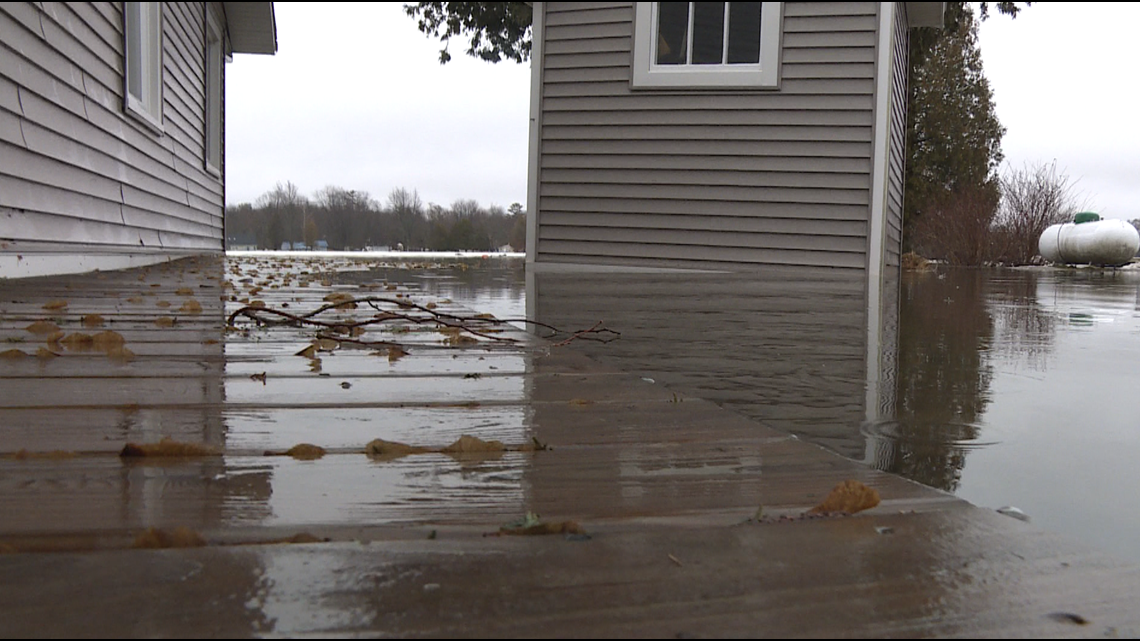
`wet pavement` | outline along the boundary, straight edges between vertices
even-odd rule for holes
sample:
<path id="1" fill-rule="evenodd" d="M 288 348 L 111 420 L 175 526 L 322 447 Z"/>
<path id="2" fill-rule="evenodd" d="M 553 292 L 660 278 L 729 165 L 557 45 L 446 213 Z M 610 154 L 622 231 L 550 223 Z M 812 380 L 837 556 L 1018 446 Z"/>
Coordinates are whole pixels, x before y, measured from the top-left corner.
<path id="1" fill-rule="evenodd" d="M 0 636 L 227 636 L 1137 636 L 1140 618 L 1134 607 L 1140 570 L 1074 542 L 795 438 L 781 421 L 827 427 L 862 415 L 886 393 L 866 393 L 868 337 L 854 316 L 867 302 L 842 285 L 815 298 L 829 301 L 818 314 L 798 315 L 775 295 L 758 301 L 772 324 L 846 334 L 858 359 L 830 359 L 820 343 L 789 344 L 778 354 L 750 344 L 734 352 L 771 368 L 737 384 L 820 398 L 784 419 L 775 395 L 768 416 L 748 416 L 654 381 L 671 370 L 700 371 L 700 350 L 684 350 L 658 373 L 603 364 L 586 353 L 638 349 L 637 329 L 606 345 L 546 338 L 500 324 L 466 342 L 424 318 L 428 306 L 476 326 L 482 320 L 394 269 L 346 260 L 331 272 L 304 261 L 200 259 L 126 272 L 0 282 L 0 353 L 0 387 L 0 595 Z M 228 316 L 257 302 L 297 316 L 318 309 L 337 293 L 372 298 L 375 306 L 319 314 L 331 327 L 258 327 L 242 315 L 225 331 Z M 834 485 L 851 478 L 877 489 L 882 504 L 858 515 L 802 518 Z M 370 457 L 363 450 L 375 438 L 440 449 L 464 435 L 500 440 L 516 451 Z M 125 443 L 157 443 L 165 438 L 215 448 L 213 456 L 120 458 Z M 580 531 L 542 536 L 498 536 L 501 527 L 532 512 L 553 523 L 573 519 Z M 194 530 L 203 546 L 172 549 L 133 549 L 146 528 Z M 688 311 L 643 310 L 647 319 L 699 309 L 709 315 L 707 348 L 724 350 L 732 330 L 705 305 Z M 340 335 L 304 356 L 317 332 L 377 319 L 377 314 L 405 314 Z M 317 460 L 267 455 L 309 442 L 328 450 Z M 573 286 L 544 300 L 540 320 L 573 300 Z M 116 331 L 124 342 L 66 340 L 70 334 Z M 753 298 L 724 287 L 718 299 L 731 311 Z M 843 397 L 814 391 L 822 383 L 855 387 Z M 55 322 L 62 337 L 27 330 L 36 321 Z M 566 319 L 561 329 L 584 330 L 598 319 Z M 642 303 L 670 294 L 664 281 L 660 291 L 641 289 Z M 637 309 L 635 292 L 625 292 L 630 315 Z M 517 451 L 537 441 L 541 451 Z"/>

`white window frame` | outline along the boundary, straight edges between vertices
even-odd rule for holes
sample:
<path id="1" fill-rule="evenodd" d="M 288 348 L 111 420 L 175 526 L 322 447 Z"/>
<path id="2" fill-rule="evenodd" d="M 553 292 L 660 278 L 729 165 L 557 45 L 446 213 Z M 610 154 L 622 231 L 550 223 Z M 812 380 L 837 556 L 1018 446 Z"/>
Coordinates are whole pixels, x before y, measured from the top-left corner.
<path id="1" fill-rule="evenodd" d="M 126 2 L 124 8 L 124 109 L 160 134 L 163 130 L 162 83 L 163 71 L 162 47 L 163 29 L 162 2 Z"/>
<path id="2" fill-rule="evenodd" d="M 657 40 L 658 2 L 637 2 L 635 12 L 635 28 L 633 48 L 633 73 L 631 85 L 636 89 L 742 88 L 774 89 L 779 87 L 779 61 L 782 27 L 782 2 L 763 2 L 761 9 L 760 58 L 759 64 L 708 64 L 658 65 L 655 61 L 654 51 Z"/>
<path id="3" fill-rule="evenodd" d="M 221 177 L 223 157 L 223 119 L 224 37 L 224 33 L 211 6 L 207 4 L 205 31 L 205 86 L 204 141 L 204 164 L 206 171 L 217 177 Z"/>

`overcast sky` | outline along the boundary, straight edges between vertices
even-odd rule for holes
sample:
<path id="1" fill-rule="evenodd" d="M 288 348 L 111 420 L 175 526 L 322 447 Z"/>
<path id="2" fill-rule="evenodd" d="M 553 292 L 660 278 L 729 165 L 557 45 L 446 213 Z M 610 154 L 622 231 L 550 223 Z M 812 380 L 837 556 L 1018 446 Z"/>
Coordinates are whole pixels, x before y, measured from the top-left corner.
<path id="1" fill-rule="evenodd" d="M 279 49 L 275 56 L 237 55 L 227 69 L 227 203 L 251 202 L 280 181 L 293 181 L 307 197 L 328 184 L 368 192 L 382 203 L 393 188 L 417 189 L 423 200 L 446 206 L 461 198 L 473 198 L 483 206 L 525 203 L 530 72 L 527 64 L 479 62 L 465 55 L 462 41 L 452 43 L 450 64 L 438 64 L 439 42 L 422 35 L 398 3 L 307 4 L 275 3 Z M 1140 218 L 1140 130 L 1135 117 L 1140 38 L 1135 33 L 1140 6 L 1129 3 L 1111 4 L 1035 3 L 1014 19 L 995 14 L 981 27 L 980 46 L 1001 121 L 1008 131 L 1002 143 L 1008 166 L 1053 162 L 1071 178 L 1091 209 L 1111 218 Z"/>

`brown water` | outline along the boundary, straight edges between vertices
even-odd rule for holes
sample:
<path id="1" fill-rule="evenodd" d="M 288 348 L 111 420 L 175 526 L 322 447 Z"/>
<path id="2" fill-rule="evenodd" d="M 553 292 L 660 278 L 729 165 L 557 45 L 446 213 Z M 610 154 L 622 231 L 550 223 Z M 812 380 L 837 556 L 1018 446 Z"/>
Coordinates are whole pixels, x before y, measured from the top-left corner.
<path id="1" fill-rule="evenodd" d="M 773 270 L 754 274 L 536 274 L 527 282 L 521 259 L 452 261 L 452 266 L 394 266 L 361 268 L 360 279 L 370 282 L 381 278 L 500 318 L 530 317 L 565 329 L 584 329 L 599 321 L 622 333 L 621 340 L 606 345 L 577 342 L 572 348 L 658 383 L 705 399 L 879 469 L 952 493 L 983 507 L 1013 506 L 1028 514 L 1035 526 L 1074 537 L 1133 561 L 1140 560 L 1140 405 L 1133 390 L 1140 381 L 1140 271 L 945 269 L 888 279 L 879 305 L 869 305 L 862 277 L 824 272 Z M 231 416 L 231 441 L 264 447 L 257 424 L 273 417 Z M 510 376 L 477 382 L 495 387 L 480 392 L 512 399 L 524 392 Z M 244 385 L 251 395 L 263 394 L 260 384 L 238 377 L 226 392 L 230 403 L 242 399 Z M 362 438 L 377 427 L 365 416 L 357 436 L 350 415 L 338 429 Z M 416 474 L 403 475 L 410 496 L 440 484 L 438 477 L 417 488 Z M 229 372 L 267 367 L 230 358 Z M 520 372 L 522 363 L 497 362 L 501 374 Z M 343 392 L 342 397 L 373 392 L 366 384 Z M 327 392 L 317 386 L 289 392 L 319 396 Z M 353 270 L 341 268 L 338 282 L 352 283 Z"/>
<path id="2" fill-rule="evenodd" d="M 1134 561 L 1140 560 L 1140 467 L 1140 407 L 1135 390 L 1140 380 L 1140 272 L 1087 270 L 939 270 L 888 281 L 880 309 L 867 303 L 865 283 L 854 277 L 823 273 L 805 275 L 792 271 L 726 275 L 656 274 L 539 274 L 532 285 L 532 309 L 540 320 L 566 326 L 587 326 L 600 319 L 623 333 L 620 341 L 606 345 L 582 345 L 590 354 L 677 389 L 685 390 L 849 457 L 957 495 L 983 507 L 1015 506 L 1027 514 L 1038 527 L 1065 533 Z"/>

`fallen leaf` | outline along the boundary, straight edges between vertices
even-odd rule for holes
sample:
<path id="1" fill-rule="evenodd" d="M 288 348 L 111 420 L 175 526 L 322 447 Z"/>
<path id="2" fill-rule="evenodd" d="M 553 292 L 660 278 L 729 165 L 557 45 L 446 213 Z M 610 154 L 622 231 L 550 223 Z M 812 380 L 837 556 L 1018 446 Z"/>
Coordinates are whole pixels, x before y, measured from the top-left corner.
<path id="1" fill-rule="evenodd" d="M 94 338 L 90 335 L 76 332 L 68 335 L 58 341 L 66 346 L 69 350 L 78 351 L 91 349 L 94 345 Z"/>
<path id="2" fill-rule="evenodd" d="M 102 326 L 106 323 L 104 319 L 100 314 L 89 314 L 82 317 L 82 324 L 86 327 L 97 327 Z"/>
<path id="3" fill-rule="evenodd" d="M 5 360 L 21 360 L 29 355 L 19 349 L 11 349 L 0 352 L 0 359 Z"/>
<path id="4" fill-rule="evenodd" d="M 409 353 L 398 346 L 393 345 L 388 347 L 388 357 L 390 362 L 394 362 L 403 357 Z"/>
<path id="5" fill-rule="evenodd" d="M 326 450 L 319 446 L 307 443 L 300 443 L 285 451 L 285 454 L 294 458 L 302 460 L 313 460 L 321 458 L 326 454 Z"/>
<path id="6" fill-rule="evenodd" d="M 169 316 L 163 316 L 165 317 L 160 317 L 155 320 L 154 324 L 160 327 L 164 327 L 168 328 L 174 326 L 176 322 L 176 318 Z"/>
<path id="7" fill-rule="evenodd" d="M 115 331 L 108 330 L 96 334 L 91 337 L 91 341 L 94 346 L 101 349 L 107 349 L 111 347 L 123 345 L 126 342 L 123 336 Z"/>
<path id="8" fill-rule="evenodd" d="M 191 296 L 194 292 L 192 288 L 187 287 L 183 287 L 176 290 L 176 294 L 182 296 Z"/>
<path id="9" fill-rule="evenodd" d="M 569 534 L 584 535 L 588 533 L 575 521 L 569 520 L 560 522 L 540 523 L 526 527 L 511 528 L 507 527 L 501 527 L 498 533 L 502 535 L 537 535 L 560 534 Z"/>
<path id="10" fill-rule="evenodd" d="M 258 374 L 252 374 L 249 378 L 255 381 L 260 381 L 264 386 L 266 383 L 267 375 L 266 371 Z"/>
<path id="11" fill-rule="evenodd" d="M 366 444 L 365 449 L 365 453 L 372 457 L 388 460 L 414 454 L 428 453 L 432 450 L 397 442 L 392 442 L 381 439 L 375 439 Z"/>
<path id="12" fill-rule="evenodd" d="M 139 534 L 132 543 L 132 548 L 147 549 L 182 548 L 202 547 L 207 545 L 205 539 L 198 533 L 185 526 L 179 526 L 170 531 L 160 529 L 152 527 Z"/>
<path id="13" fill-rule="evenodd" d="M 136 354 L 124 346 L 120 345 L 110 347 L 106 351 L 106 355 L 112 360 L 120 363 L 124 363 L 132 361 L 136 359 Z"/>
<path id="14" fill-rule="evenodd" d="M 333 351 L 340 347 L 340 343 L 333 339 L 323 338 L 319 338 L 313 341 L 313 345 L 319 350 L 329 352 Z"/>
<path id="15" fill-rule="evenodd" d="M 46 335 L 53 334 L 60 331 L 60 327 L 51 321 L 41 320 L 32 323 L 25 328 L 28 332 L 37 335 Z"/>
<path id="16" fill-rule="evenodd" d="M 79 453 L 61 450 L 56 450 L 45 452 L 30 452 L 24 448 L 12 455 L 12 459 L 19 460 L 50 459 L 68 459 L 78 457 Z"/>
<path id="17" fill-rule="evenodd" d="M 164 300 L 158 300 L 155 305 L 158 307 L 163 308 L 167 308 L 171 306 L 171 302 Z"/>
<path id="18" fill-rule="evenodd" d="M 217 448 L 203 444 L 179 442 L 166 437 L 158 443 L 143 444 L 127 443 L 120 452 L 120 457 L 128 458 L 137 457 L 186 457 L 217 456 L 221 454 Z"/>
<path id="19" fill-rule="evenodd" d="M 186 313 L 197 314 L 202 312 L 202 306 L 196 299 L 189 299 L 180 307 L 180 311 Z"/>
<path id="20" fill-rule="evenodd" d="M 853 514 L 877 506 L 880 502 L 880 497 L 877 491 L 856 480 L 847 480 L 837 485 L 821 503 L 807 512 L 811 514 L 832 513 L 842 513 Z"/>
<path id="21" fill-rule="evenodd" d="M 48 360 L 52 359 L 61 355 L 61 354 L 54 352 L 43 347 L 39 347 L 35 355 L 38 359 L 43 360 Z"/>
<path id="22" fill-rule="evenodd" d="M 476 437 L 468 435 L 462 435 L 458 440 L 440 450 L 445 453 L 471 453 L 494 452 L 502 452 L 507 450 L 504 444 L 500 441 L 495 440 L 485 441 Z"/>
<path id="23" fill-rule="evenodd" d="M 68 307 L 68 303 L 63 300 L 52 300 L 42 306 L 43 309 L 48 310 L 60 310 L 64 309 Z"/>

